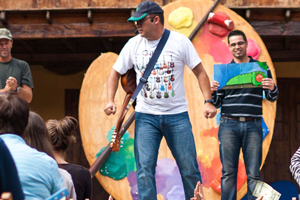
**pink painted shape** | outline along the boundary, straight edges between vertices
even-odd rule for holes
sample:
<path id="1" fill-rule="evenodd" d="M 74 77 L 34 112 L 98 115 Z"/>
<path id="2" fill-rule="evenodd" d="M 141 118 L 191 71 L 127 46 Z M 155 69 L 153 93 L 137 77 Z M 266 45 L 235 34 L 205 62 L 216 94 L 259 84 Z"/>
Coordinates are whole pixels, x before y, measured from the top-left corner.
<path id="1" fill-rule="evenodd" d="M 255 41 L 251 39 L 247 39 L 248 44 L 247 49 L 247 55 L 252 57 L 253 59 L 257 60 L 261 52 L 261 50 L 259 46 L 256 42 L 257 41 Z"/>

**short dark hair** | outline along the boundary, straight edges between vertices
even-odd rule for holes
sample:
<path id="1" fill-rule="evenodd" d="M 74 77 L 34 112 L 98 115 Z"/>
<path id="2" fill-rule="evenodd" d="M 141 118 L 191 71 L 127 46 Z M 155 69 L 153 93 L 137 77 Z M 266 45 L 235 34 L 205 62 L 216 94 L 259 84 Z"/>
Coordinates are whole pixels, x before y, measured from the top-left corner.
<path id="1" fill-rule="evenodd" d="M 7 133 L 11 133 L 16 134 L 20 136 L 23 134 L 28 123 L 29 112 L 29 108 L 27 102 L 16 93 L 14 92 L 6 92 L 0 94 L 0 134 Z"/>
<path id="2" fill-rule="evenodd" d="M 239 30 L 233 30 L 235 31 L 231 31 L 228 35 L 227 39 L 228 41 L 228 45 L 229 43 L 229 39 L 231 36 L 235 36 L 238 35 L 242 36 L 245 42 L 247 41 L 246 35 L 245 35 L 243 31 Z"/>

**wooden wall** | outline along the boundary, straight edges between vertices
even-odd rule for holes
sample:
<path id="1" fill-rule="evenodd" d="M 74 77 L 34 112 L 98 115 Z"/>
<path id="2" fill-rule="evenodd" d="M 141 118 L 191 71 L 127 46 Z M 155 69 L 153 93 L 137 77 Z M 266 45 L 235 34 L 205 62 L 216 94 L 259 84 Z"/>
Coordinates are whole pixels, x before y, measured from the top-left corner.
<path id="1" fill-rule="evenodd" d="M 7 10 L 16 10 L 21 9 L 19 10 L 28 9 L 58 9 L 58 8 L 62 9 L 69 8 L 73 9 L 80 8 L 100 8 L 98 7 L 105 8 L 135 8 L 138 4 L 142 2 L 144 0 L 88 0 L 44 0 L 46 1 L 38 0 L 0 0 L 0 8 Z M 172 2 L 172 0 L 155 0 L 158 4 L 163 5 L 167 3 Z"/>
<path id="2" fill-rule="evenodd" d="M 115 9 L 120 8 L 134 8 L 140 3 L 145 0 L 83 0 L 43 0 L 45 1 L 39 0 L 0 0 L 0 10 L 31 10 L 58 9 L 66 9 L 66 8 L 70 9 L 91 8 L 102 8 L 106 9 L 113 8 Z M 299 0 L 221 0 L 221 3 L 228 7 L 247 7 L 251 8 L 258 7 L 278 7 L 282 8 L 286 7 L 291 8 L 299 8 L 300 4 Z M 164 5 L 177 0 L 153 0 L 160 5 Z"/>
<path id="3" fill-rule="evenodd" d="M 298 0 L 223 0 L 224 5 L 228 7 L 244 7 L 246 6 L 250 8 L 253 7 L 279 7 L 284 8 L 282 7 L 287 7 L 291 8 L 292 7 L 296 8 L 299 7 L 300 3 Z"/>

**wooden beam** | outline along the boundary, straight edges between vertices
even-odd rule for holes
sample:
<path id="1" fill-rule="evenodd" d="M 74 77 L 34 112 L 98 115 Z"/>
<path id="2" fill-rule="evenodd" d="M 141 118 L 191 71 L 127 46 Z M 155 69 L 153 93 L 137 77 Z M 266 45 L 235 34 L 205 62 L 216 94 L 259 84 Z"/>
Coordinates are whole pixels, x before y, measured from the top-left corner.
<path id="1" fill-rule="evenodd" d="M 47 63 L 56 62 L 71 62 L 92 61 L 99 56 L 101 52 L 97 53 L 57 53 L 33 54 L 29 54 L 15 53 L 14 52 L 13 57 L 24 60 L 31 64 Z"/>
<path id="2" fill-rule="evenodd" d="M 55 24 L 53 24 L 50 26 L 47 24 L 11 24 L 7 27 L 12 31 L 14 38 L 26 39 L 45 38 L 62 38 L 95 37 L 129 37 L 134 36 L 135 29 L 133 24 L 124 22 L 126 23 L 95 23 L 91 24 L 85 23 Z M 250 23 L 255 30 L 262 36 L 300 36 L 300 21 L 291 21 L 287 22 L 281 21 L 251 21 Z"/>
<path id="3" fill-rule="evenodd" d="M 252 26 L 260 36 L 300 36 L 300 21 L 291 21 L 287 22 L 283 21 L 253 21 L 249 23 L 252 25 Z"/>
<path id="4" fill-rule="evenodd" d="M 134 36 L 135 29 L 133 24 L 125 22 L 126 23 L 95 23 L 91 24 L 85 23 L 56 24 L 52 24 L 50 27 L 48 24 L 10 24 L 8 27 L 11 31 L 15 39 L 18 38 L 22 39 L 24 38 L 28 39 L 53 38 L 67 38 L 90 37 L 129 37 Z"/>

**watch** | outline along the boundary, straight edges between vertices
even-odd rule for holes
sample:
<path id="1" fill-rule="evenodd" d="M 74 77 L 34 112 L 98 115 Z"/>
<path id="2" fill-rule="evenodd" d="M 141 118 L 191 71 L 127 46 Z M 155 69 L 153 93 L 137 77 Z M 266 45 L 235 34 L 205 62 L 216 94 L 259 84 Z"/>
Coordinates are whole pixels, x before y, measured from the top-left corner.
<path id="1" fill-rule="evenodd" d="M 215 101 L 212 99 L 207 99 L 204 101 L 204 105 L 206 103 L 213 103 Z"/>
<path id="2" fill-rule="evenodd" d="M 21 88 L 19 85 L 16 90 L 16 92 L 19 92 Z"/>

